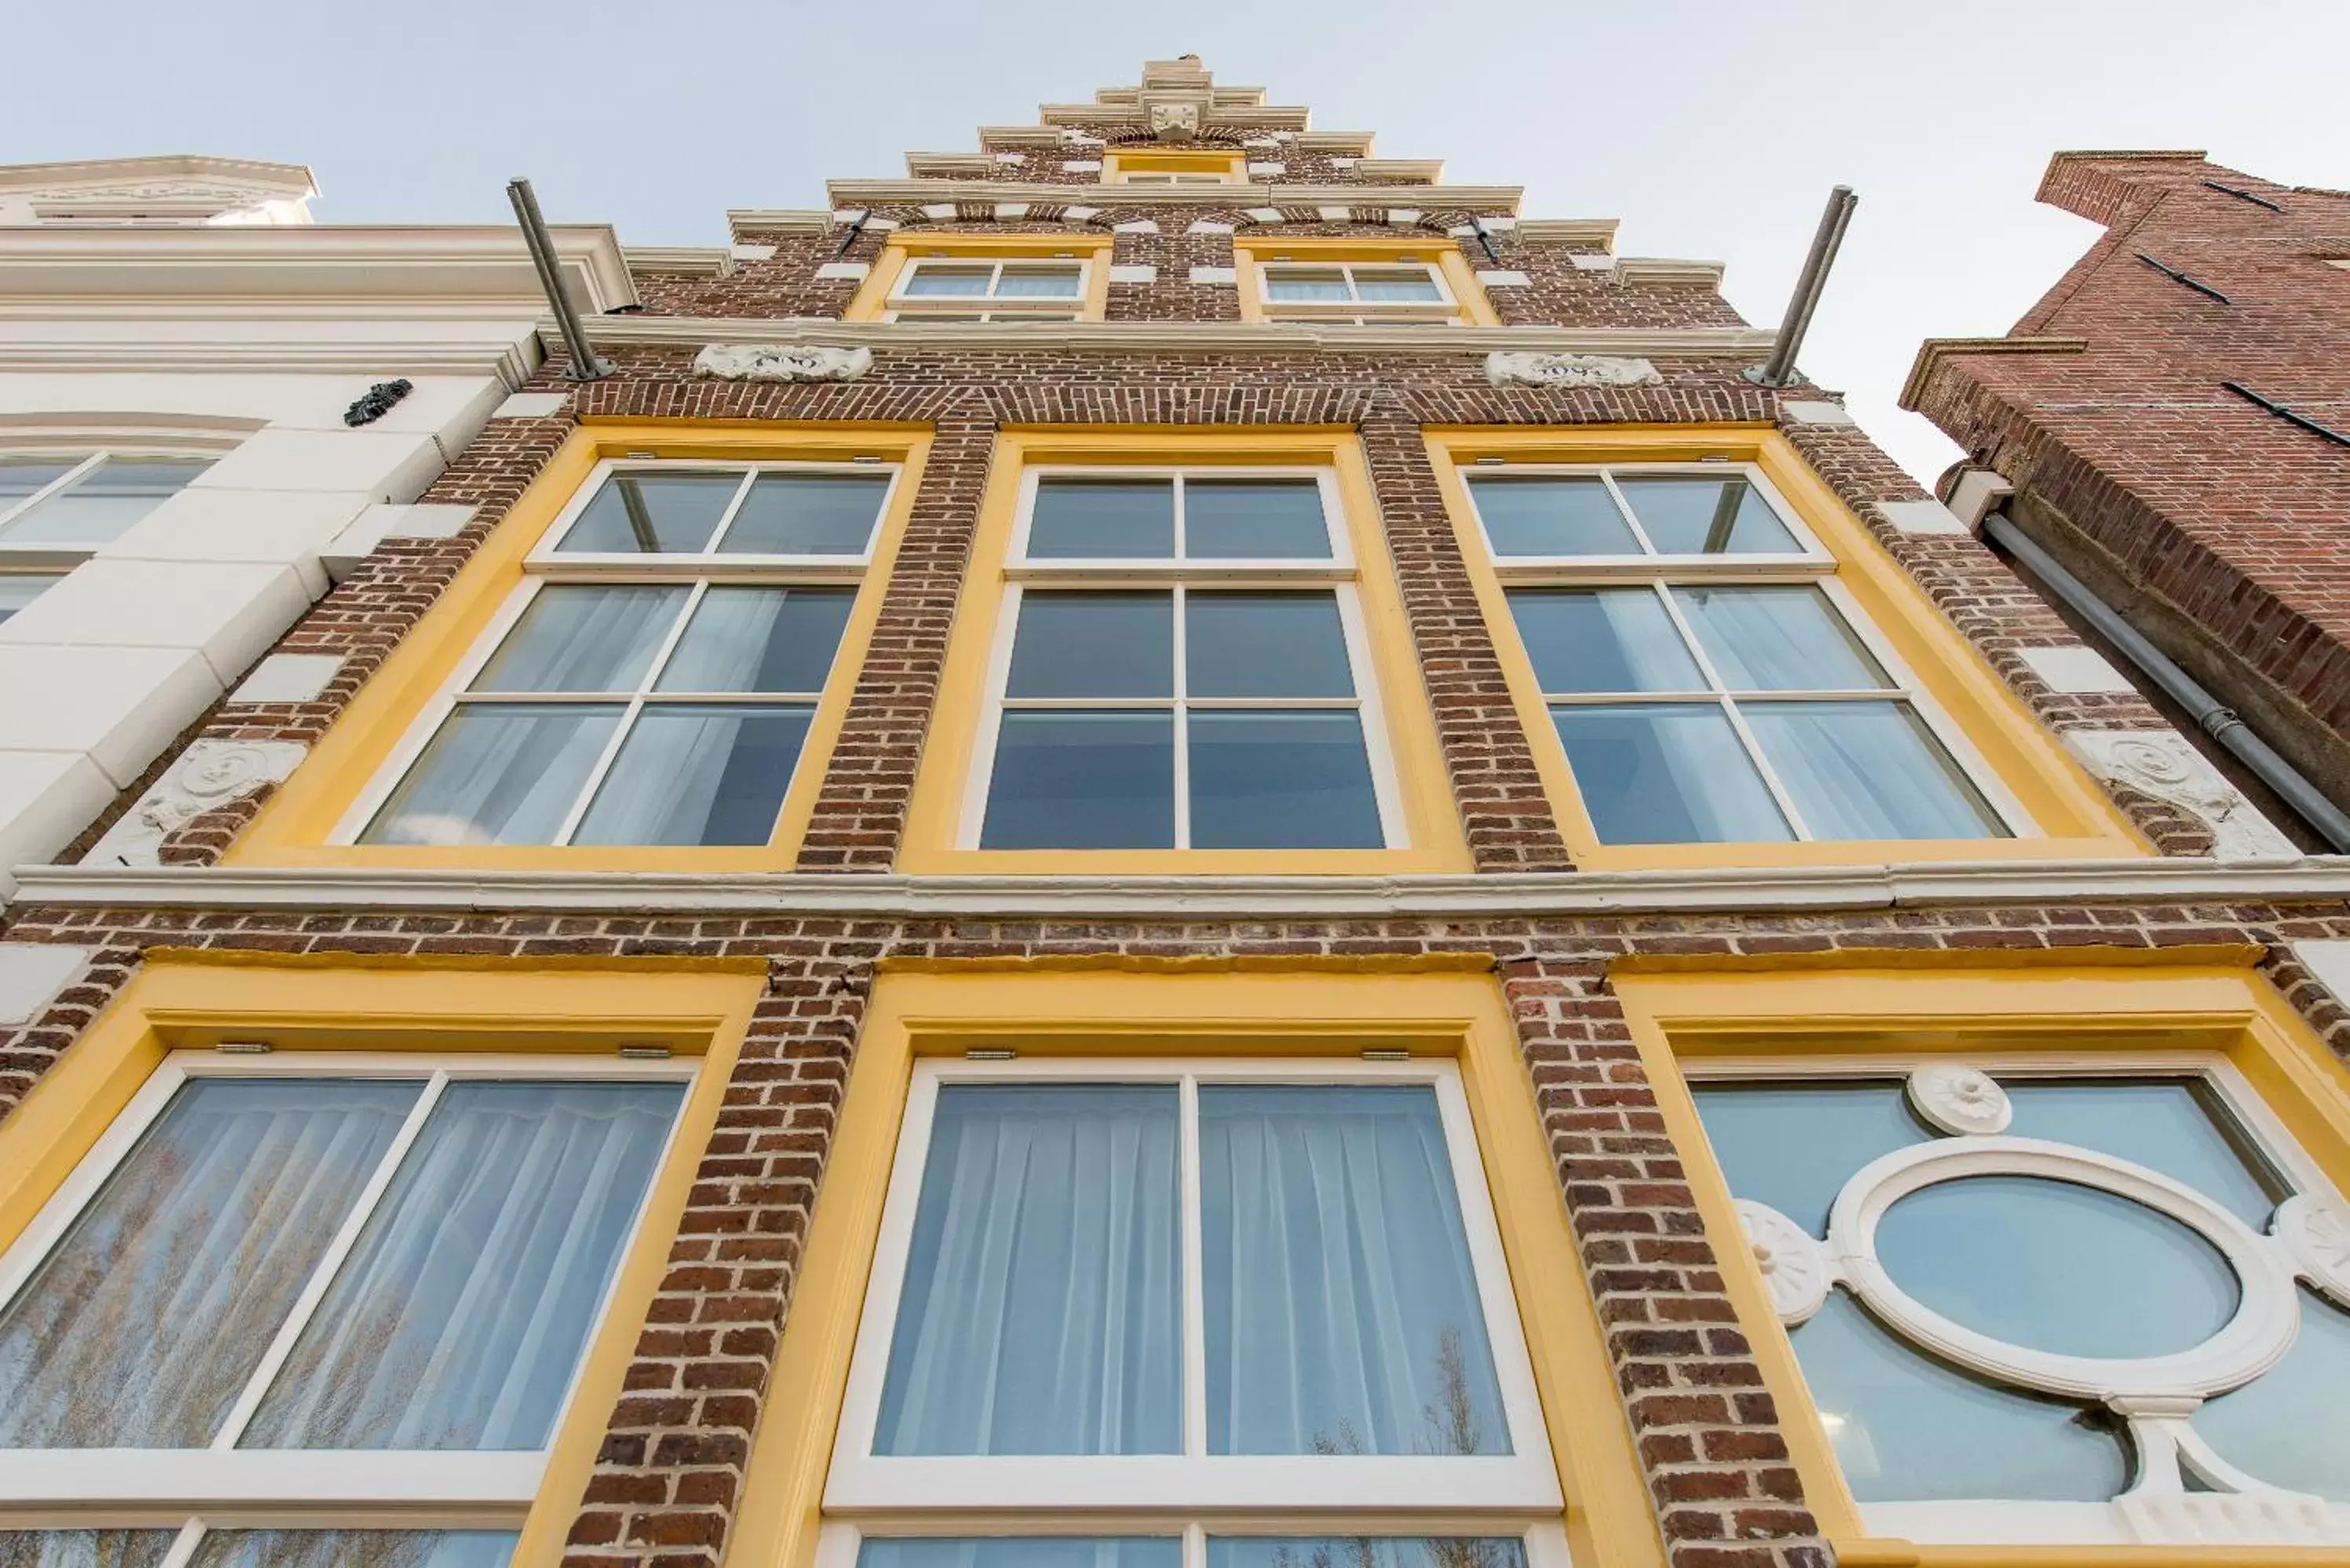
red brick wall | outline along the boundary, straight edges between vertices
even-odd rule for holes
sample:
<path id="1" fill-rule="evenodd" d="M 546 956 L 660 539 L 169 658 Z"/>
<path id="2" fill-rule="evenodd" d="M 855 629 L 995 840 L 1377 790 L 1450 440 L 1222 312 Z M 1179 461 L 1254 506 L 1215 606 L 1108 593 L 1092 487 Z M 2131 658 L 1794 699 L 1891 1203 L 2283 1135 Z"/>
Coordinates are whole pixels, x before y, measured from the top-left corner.
<path id="1" fill-rule="evenodd" d="M 2299 429 L 2222 389 L 2236 380 L 2338 430 L 2350 431 L 2350 273 L 2326 261 L 2350 255 L 2350 197 L 2280 186 L 2187 156 L 2064 155 L 2052 167 L 2041 196 L 2112 228 L 2017 327 L 2016 335 L 2086 338 L 2085 353 L 1945 355 L 1918 390 L 1915 404 L 1980 462 L 2005 474 L 2022 493 L 2010 511 L 2061 557 L 2127 604 L 2142 629 L 2271 732 L 2269 738 L 2348 801 L 2350 794 L 2350 449 Z M 2144 264 L 2141 252 L 2217 288 L 2233 303 L 2212 301 Z M 2281 213 L 2209 188 L 2206 179 L 2251 192 L 2284 208 Z"/>

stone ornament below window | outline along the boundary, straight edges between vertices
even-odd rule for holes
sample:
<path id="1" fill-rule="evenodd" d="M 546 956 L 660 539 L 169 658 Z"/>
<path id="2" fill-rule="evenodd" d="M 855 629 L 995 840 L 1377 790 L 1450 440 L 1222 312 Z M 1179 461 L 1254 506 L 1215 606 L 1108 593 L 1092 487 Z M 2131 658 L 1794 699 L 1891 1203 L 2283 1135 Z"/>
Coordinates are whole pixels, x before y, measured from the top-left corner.
<path id="1" fill-rule="evenodd" d="M 2012 1106 L 2004 1090 L 1987 1074 L 1960 1063 L 1937 1063 L 1917 1068 L 1908 1077 L 1906 1087 L 1908 1100 L 1920 1117 L 1942 1131 L 1957 1135 L 1995 1135 L 2005 1131 L 2012 1120 Z"/>
<path id="2" fill-rule="evenodd" d="M 2279 832 L 2230 782 L 2175 730 L 2073 732 L 2063 736 L 2066 746 L 2101 782 L 2127 786 L 2181 809 L 2209 826 L 2213 833 L 2212 858 L 2225 860 L 2300 857 L 2302 850 Z"/>
<path id="3" fill-rule="evenodd" d="M 1741 1199 L 1733 1201 L 1773 1310 L 1783 1324 L 1792 1327 L 1805 1322 L 1823 1307 L 1837 1274 L 1824 1245 L 1778 1210 L 1759 1201 Z"/>
<path id="4" fill-rule="evenodd" d="M 1659 384 L 1663 379 L 1651 362 L 1646 359 L 1555 353 L 1497 352 L 1487 355 L 1486 369 L 1489 380 L 1496 387 L 1513 383 L 1549 388 L 1636 386 Z"/>
<path id="5" fill-rule="evenodd" d="M 2272 1233 L 2283 1244 L 2302 1278 L 2343 1306 L 2350 1309 L 2350 1212 L 2330 1200 L 2302 1193 L 2287 1199 L 2277 1210 L 2272 1221 Z"/>
<path id="6" fill-rule="evenodd" d="M 307 753 L 307 746 L 294 742 L 200 739 L 192 742 L 131 809 L 121 817 L 82 858 L 82 865 L 157 867 L 162 842 L 193 818 L 286 778 Z"/>
<path id="7" fill-rule="evenodd" d="M 691 366 L 696 375 L 729 379 L 779 382 L 857 380 L 869 372 L 873 358 L 870 348 L 774 345 L 712 345 L 703 347 Z"/>

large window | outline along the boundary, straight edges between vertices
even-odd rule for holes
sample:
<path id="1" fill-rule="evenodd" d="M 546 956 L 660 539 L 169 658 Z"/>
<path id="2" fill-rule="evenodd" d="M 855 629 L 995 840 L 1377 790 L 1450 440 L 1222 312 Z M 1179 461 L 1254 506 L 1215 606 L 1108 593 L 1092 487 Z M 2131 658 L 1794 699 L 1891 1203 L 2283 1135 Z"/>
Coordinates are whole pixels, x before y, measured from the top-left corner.
<path id="1" fill-rule="evenodd" d="M 1375 706 L 1352 566 L 1338 523 L 1336 485 L 1326 472 L 1218 470 L 1039 472 L 1030 475 L 1017 535 L 964 847 L 1177 849 L 1378 848 L 1399 844 L 1393 782 Z"/>
<path id="2" fill-rule="evenodd" d="M 172 1054 L 0 1262 L 0 1563 L 71 1568 L 98 1564 L 272 1568 L 498 1568 L 536 1493 L 576 1375 L 665 1150 L 692 1071 L 688 1064 L 579 1057 L 187 1051 Z"/>
<path id="3" fill-rule="evenodd" d="M 890 1568 L 1063 1563 L 1087 1568 L 1273 1568 L 1327 1562 L 1393 1568 L 1514 1568 L 1555 1563 L 1559 1494 L 1458 1075 L 1449 1062 L 941 1061 L 918 1064 L 826 1496 L 825 1563 Z"/>
<path id="4" fill-rule="evenodd" d="M 1319 262 L 1273 257 L 1259 259 L 1253 270 L 1259 281 L 1263 313 L 1267 319 L 1336 321 L 1361 325 L 1388 322 L 1459 325 L 1465 319 L 1440 265 L 1412 256 L 1376 262 Z"/>
<path id="5" fill-rule="evenodd" d="M 896 470 L 879 464 L 609 462 L 527 562 L 528 582 L 415 732 L 384 788 L 355 814 L 359 842 L 400 845 L 766 845 L 773 836 L 894 485 Z"/>
<path id="6" fill-rule="evenodd" d="M 910 257 L 900 270 L 888 301 L 887 320 L 1013 320 L 1072 321 L 1077 319 L 1087 301 L 1089 262 L 1077 258 L 1014 258 L 956 257 Z"/>
<path id="7" fill-rule="evenodd" d="M 2024 1053 L 1692 1064 L 1695 1103 L 1835 1452 L 1871 1533 L 1974 1542 L 2350 1542 L 2350 1209 L 2228 1060 L 2171 1051 L 2134 1055 L 2107 1047 L 2092 1055 Z"/>
<path id="8" fill-rule="evenodd" d="M 1480 469 L 1468 474 L 1466 490 L 1595 836 L 1604 845 L 1986 838 L 2015 834 L 2021 814 L 2002 794 L 1834 579 L 1835 566 L 1752 469 L 1724 463 L 1679 466 Z"/>

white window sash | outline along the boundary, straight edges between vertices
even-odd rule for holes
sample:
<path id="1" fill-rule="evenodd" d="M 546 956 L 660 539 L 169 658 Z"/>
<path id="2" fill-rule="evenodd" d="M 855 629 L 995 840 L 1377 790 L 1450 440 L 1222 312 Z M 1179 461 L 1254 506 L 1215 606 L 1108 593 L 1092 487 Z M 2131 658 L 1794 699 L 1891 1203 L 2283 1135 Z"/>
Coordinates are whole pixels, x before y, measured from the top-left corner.
<path id="1" fill-rule="evenodd" d="M 892 1538 L 1048 1537 L 1135 1536 L 1180 1540 L 1182 1568 L 1208 1568 L 1208 1539 L 1306 1536 L 1347 1540 L 1364 1537 L 1516 1537 L 1523 1542 L 1527 1568 L 1573 1568 L 1565 1529 L 1554 1517 L 1523 1521 L 1489 1517 L 1435 1520 L 1352 1511 L 1341 1520 L 1237 1521 L 1219 1517 L 1211 1527 L 1197 1520 L 1176 1526 L 1162 1519 L 1127 1522 L 1113 1516 L 1054 1515 L 955 1525 L 920 1519 L 892 1520 L 865 1527 L 855 1521 L 826 1521 L 819 1533 L 813 1568 L 857 1568 L 860 1547 L 866 1535 Z"/>
<path id="2" fill-rule="evenodd" d="M 1389 1063 L 1159 1058 L 1143 1060 L 919 1061 L 914 1068 L 826 1490 L 827 1512 L 897 1514 L 1256 1510 L 1337 1514 L 1474 1512 L 1527 1519 L 1555 1514 L 1563 1503 L 1471 1116 L 1455 1064 L 1435 1059 Z M 940 1087 L 959 1083 L 1158 1084 L 1181 1086 L 1185 1454 L 1180 1456 L 882 1457 L 871 1453 Z M 1206 1453 L 1205 1338 L 1195 1085 L 1204 1083 L 1427 1085 L 1435 1092 L 1512 1450 L 1508 1456 L 1222 1456 Z"/>
<path id="3" fill-rule="evenodd" d="M 1672 462 L 1599 465 L 1514 462 L 1461 466 L 1457 470 L 1488 559 L 1505 584 L 1527 580 L 1547 583 L 1590 577 L 1670 576 L 1673 581 L 1723 576 L 1762 580 L 1798 581 L 1834 573 L 1838 563 L 1774 487 L 1760 465 L 1751 462 Z M 1474 480 L 1480 478 L 1598 478 L 1621 513 L 1642 550 L 1639 554 L 1610 556 L 1503 556 L 1496 547 L 1480 510 Z M 1632 478 L 1673 477 L 1716 480 L 1734 475 L 1744 479 L 1798 544 L 1799 551 L 1713 556 L 1659 553 L 1617 484 L 1618 474 Z"/>
<path id="4" fill-rule="evenodd" d="M 693 576 L 722 575 L 731 577 L 762 570 L 785 569 L 795 580 L 814 581 L 827 576 L 854 579 L 868 568 L 903 478 L 903 465 L 895 462 L 756 461 L 608 458 L 600 461 L 525 558 L 526 572 L 559 575 L 614 575 L 658 580 L 665 575 Z M 743 475 L 714 532 L 701 552 L 558 553 L 560 544 L 615 475 L 720 474 L 731 472 Z M 863 549 L 855 555 L 755 555 L 723 553 L 720 550 L 757 480 L 764 475 L 806 473 L 827 477 L 887 475 L 888 479 Z"/>
<path id="5" fill-rule="evenodd" d="M 1354 318 L 1358 323 L 1457 316 L 1461 306 L 1440 264 L 1400 261 L 1318 262 L 1296 259 L 1256 261 L 1258 299 L 1268 314 L 1294 314 L 1302 319 Z M 1356 273 L 1364 268 L 1392 271 L 1417 268 L 1434 285 L 1439 297 L 1427 300 L 1368 300 L 1362 297 Z M 1285 269 L 1338 271 L 1348 296 L 1343 300 L 1285 300 L 1274 297 L 1272 288 L 1279 271 Z"/>
<path id="6" fill-rule="evenodd" d="M 546 1450 L 238 1449 L 234 1445 L 380 1203 L 444 1087 L 458 1081 L 539 1079 L 693 1083 L 698 1059 L 639 1060 L 556 1054 L 404 1054 L 390 1052 L 288 1051 L 255 1054 L 185 1049 L 169 1054 L 0 1259 L 0 1311 L 5 1311 L 187 1082 L 197 1077 L 395 1079 L 420 1083 L 419 1096 L 330 1242 L 211 1446 L 205 1449 L 0 1450 L 0 1527 L 23 1510 L 149 1509 L 185 1511 L 198 1506 L 387 1505 L 431 1510 L 495 1504 L 526 1507 L 535 1497 L 546 1463 Z M 579 1380 L 623 1270 L 616 1270 L 590 1314 L 582 1346 L 550 1428 L 550 1444 L 570 1418 Z M 658 1178 L 641 1195 L 620 1247 L 624 1261 L 639 1238 Z M 682 1114 L 673 1116 L 651 1168 L 658 1174 L 673 1156 Z M 60 1528 L 96 1528 L 86 1516 Z"/>
<path id="7" fill-rule="evenodd" d="M 1010 316 L 1024 316 L 1030 305 L 1042 311 L 1080 308 L 1087 298 L 1094 261 L 1090 255 L 1074 254 L 1064 256 L 1031 256 L 992 258 L 978 255 L 910 257 L 894 282 L 889 299 L 896 311 L 918 316 L 930 306 L 951 309 L 961 304 Z M 908 293 L 908 286 L 921 267 L 931 262 L 951 266 L 989 265 L 986 291 L 965 295 L 919 295 Z M 1075 268 L 1076 287 L 1067 296 L 1003 296 L 999 292 L 1004 273 L 1044 267 Z"/>

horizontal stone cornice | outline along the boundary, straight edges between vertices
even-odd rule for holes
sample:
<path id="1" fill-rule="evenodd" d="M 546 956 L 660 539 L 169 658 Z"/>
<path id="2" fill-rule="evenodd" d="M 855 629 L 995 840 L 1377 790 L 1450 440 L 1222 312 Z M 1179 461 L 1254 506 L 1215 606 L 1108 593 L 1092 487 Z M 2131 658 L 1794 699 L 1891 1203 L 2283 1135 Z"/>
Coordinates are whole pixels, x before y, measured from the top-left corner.
<path id="1" fill-rule="evenodd" d="M 629 315 L 586 319 L 588 333 L 598 345 L 690 347 L 767 344 L 912 349 L 1064 349 L 1097 352 L 1308 352 L 1453 355 L 1531 351 L 1652 358 L 1752 357 L 1767 351 L 1775 335 L 1756 328 L 1583 328 L 1522 327 L 1432 328 L 1421 326 L 1357 326 L 1306 322 L 1178 321 L 1090 322 L 848 322 L 827 318 L 733 318 Z M 541 321 L 542 338 L 554 342 L 552 317 Z"/>
<path id="2" fill-rule="evenodd" d="M 1629 914 L 1872 910 L 1961 905 L 2169 904 L 2210 899 L 2296 904 L 2350 902 L 2350 857 L 2321 857 L 2288 861 L 2230 864 L 2193 859 L 1943 863 L 1795 868 L 1386 877 L 926 877 L 782 873 L 510 872 L 371 868 L 18 867 L 19 905 L 94 909 L 201 909 L 228 910 L 563 910 L 588 913 L 745 913 L 870 918 L 1361 919 L 1475 917 L 1531 919 Z"/>
<path id="3" fill-rule="evenodd" d="M 827 189 L 837 209 L 940 202 L 1081 204 L 1093 207 L 1241 206 L 1262 205 L 1310 207 L 1322 205 L 1445 210 L 1488 208 L 1514 214 L 1523 192 L 1520 186 L 1302 184 L 1263 182 L 1248 185 L 1144 186 L 1029 182 L 971 179 L 874 179 L 831 181 Z"/>
<path id="4" fill-rule="evenodd" d="M 2087 351 L 2087 338 L 2072 337 L 1991 337 L 1927 339 L 1920 347 L 1898 398 L 1898 406 L 1907 410 L 1918 410 L 1929 379 L 1945 360 L 1960 357 L 2011 354 L 2076 354 Z"/>

